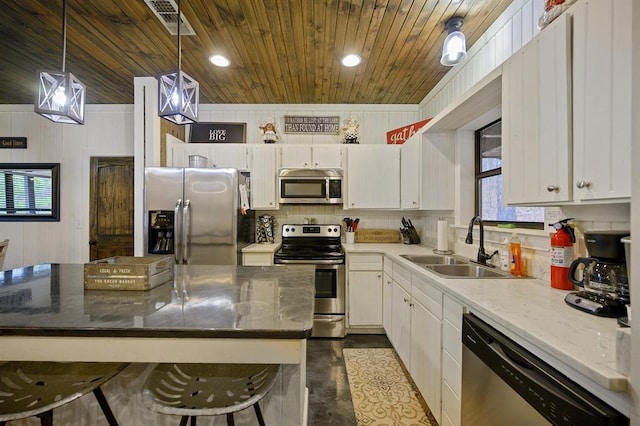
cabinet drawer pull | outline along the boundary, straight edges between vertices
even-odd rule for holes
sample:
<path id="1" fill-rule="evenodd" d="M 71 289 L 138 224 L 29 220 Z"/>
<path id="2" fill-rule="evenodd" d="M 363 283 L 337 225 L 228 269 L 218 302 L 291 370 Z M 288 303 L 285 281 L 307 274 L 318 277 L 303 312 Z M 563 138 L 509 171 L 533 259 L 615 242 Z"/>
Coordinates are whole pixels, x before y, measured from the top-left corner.
<path id="1" fill-rule="evenodd" d="M 586 188 L 590 188 L 591 184 L 591 182 L 583 181 L 585 180 L 581 180 L 576 183 L 577 188 L 581 189 Z"/>
<path id="2" fill-rule="evenodd" d="M 559 191 L 559 187 L 555 185 L 551 185 L 547 186 L 547 191 L 550 192 L 557 192 Z"/>

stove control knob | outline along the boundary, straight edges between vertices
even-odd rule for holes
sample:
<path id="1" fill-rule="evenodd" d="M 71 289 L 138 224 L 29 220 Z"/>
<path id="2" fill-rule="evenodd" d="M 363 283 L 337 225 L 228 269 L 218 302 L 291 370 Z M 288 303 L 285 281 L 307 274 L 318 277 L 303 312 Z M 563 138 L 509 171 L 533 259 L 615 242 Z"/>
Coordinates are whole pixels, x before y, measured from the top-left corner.
<path id="1" fill-rule="evenodd" d="M 285 232 L 289 232 L 289 228 L 287 228 L 289 227 L 285 228 Z"/>
<path id="2" fill-rule="evenodd" d="M 295 228 L 291 228 L 291 232 L 295 232 Z"/>
<path id="3" fill-rule="evenodd" d="M 339 231 L 337 230 L 339 229 L 335 228 L 332 230 L 337 233 Z"/>

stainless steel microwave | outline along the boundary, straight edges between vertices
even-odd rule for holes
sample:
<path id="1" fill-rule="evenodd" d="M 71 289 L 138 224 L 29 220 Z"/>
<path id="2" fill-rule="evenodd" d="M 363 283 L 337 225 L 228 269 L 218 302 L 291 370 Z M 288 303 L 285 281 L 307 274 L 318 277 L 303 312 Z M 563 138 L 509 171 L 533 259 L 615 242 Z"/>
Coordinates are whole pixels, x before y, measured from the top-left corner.
<path id="1" fill-rule="evenodd" d="M 343 203 L 342 190 L 343 174 L 341 169 L 280 169 L 278 180 L 279 190 L 279 203 L 284 204 L 339 204 Z"/>

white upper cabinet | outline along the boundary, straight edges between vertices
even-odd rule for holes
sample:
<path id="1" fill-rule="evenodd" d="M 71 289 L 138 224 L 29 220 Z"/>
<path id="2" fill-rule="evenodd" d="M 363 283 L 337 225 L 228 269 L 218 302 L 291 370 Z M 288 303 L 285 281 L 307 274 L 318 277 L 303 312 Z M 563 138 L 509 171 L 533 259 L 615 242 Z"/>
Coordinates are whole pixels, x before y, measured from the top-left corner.
<path id="1" fill-rule="evenodd" d="M 236 168 L 240 170 L 248 170 L 248 153 L 246 144 L 206 143 L 181 143 L 177 144 L 172 144 L 172 158 L 171 163 L 167 166 L 180 167 L 189 167 L 189 155 L 200 155 L 207 158 L 207 167 L 230 168 Z"/>
<path id="2" fill-rule="evenodd" d="M 631 196 L 631 89 L 632 15 L 632 0 L 585 0 L 574 5 L 569 11 L 573 16 L 573 141 L 573 191 L 575 200 L 583 201 L 605 199 L 625 199 Z"/>
<path id="3" fill-rule="evenodd" d="M 317 145 L 283 145 L 280 146 L 281 152 L 281 167 L 286 168 L 342 168 L 342 145 L 337 144 Z"/>
<path id="4" fill-rule="evenodd" d="M 422 143 L 421 135 L 415 135 L 401 145 L 401 207 L 403 210 L 410 209 L 420 209 L 421 205 L 421 198 L 420 196 L 422 175 L 421 172 L 421 155 L 422 151 L 421 147 Z"/>
<path id="5" fill-rule="evenodd" d="M 503 63 L 502 82 L 502 169 L 504 202 L 508 204 L 563 202 L 571 200 L 571 94 L 570 16 L 563 14 Z"/>
<path id="6" fill-rule="evenodd" d="M 250 146 L 251 160 L 250 174 L 251 178 L 251 208 L 256 209 L 269 210 L 278 209 L 277 172 L 276 153 L 278 152 L 272 144 L 260 145 L 256 144 Z"/>
<path id="7" fill-rule="evenodd" d="M 422 152 L 421 159 L 421 210 L 454 210 L 455 161 L 455 137 L 453 132 L 439 132 L 437 133 L 426 133 L 422 135 L 423 141 L 421 145 Z"/>
<path id="8" fill-rule="evenodd" d="M 417 134 L 401 145 L 401 209 L 444 210 L 450 210 L 454 208 L 455 144 L 453 132 L 430 133 Z"/>
<path id="9" fill-rule="evenodd" d="M 631 194 L 631 55 L 632 0 L 584 0 L 575 4 L 503 64 L 503 132 L 502 148 L 503 199 L 508 204 L 553 204 L 613 201 L 629 201 Z"/>
<path id="10" fill-rule="evenodd" d="M 377 145 L 352 145 L 347 148 L 346 187 L 346 197 L 343 208 L 348 209 L 370 208 L 375 209 L 400 209 L 400 150 L 398 145 Z"/>

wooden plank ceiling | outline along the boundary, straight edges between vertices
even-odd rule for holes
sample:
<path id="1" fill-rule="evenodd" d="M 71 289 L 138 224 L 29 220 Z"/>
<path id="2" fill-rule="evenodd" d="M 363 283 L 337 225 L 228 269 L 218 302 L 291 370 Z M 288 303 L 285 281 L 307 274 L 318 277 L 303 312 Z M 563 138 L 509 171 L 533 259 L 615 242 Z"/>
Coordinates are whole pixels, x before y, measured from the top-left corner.
<path id="1" fill-rule="evenodd" d="M 438 62 L 445 35 L 444 22 L 453 15 L 463 16 L 468 49 L 513 0 L 181 0 L 182 14 L 195 30 L 195 35 L 182 36 L 182 69 L 200 83 L 200 103 L 250 103 L 309 104 L 354 103 L 373 104 L 415 104 L 420 102 L 449 69 Z M 133 76 L 154 76 L 177 69 L 177 37 L 170 34 L 143 0 L 68 0 L 66 70 L 71 72 L 87 86 L 87 103 L 114 104 L 133 103 Z M 0 104 L 33 103 L 38 69 L 60 70 L 62 59 L 62 0 L 0 0 L 4 18 L 0 21 L 0 50 L 2 58 L 2 77 L 0 81 Z M 342 67 L 339 59 L 348 52 L 362 55 L 363 62 L 355 68 Z M 231 66 L 223 68 L 214 67 L 207 58 L 217 52 L 231 59 Z"/>

